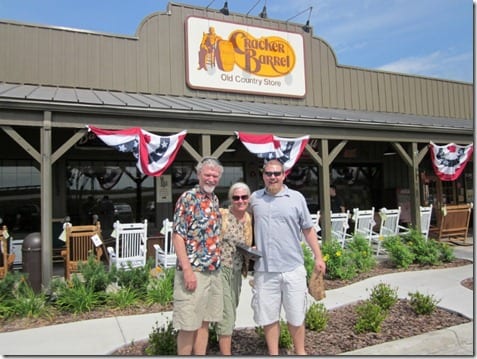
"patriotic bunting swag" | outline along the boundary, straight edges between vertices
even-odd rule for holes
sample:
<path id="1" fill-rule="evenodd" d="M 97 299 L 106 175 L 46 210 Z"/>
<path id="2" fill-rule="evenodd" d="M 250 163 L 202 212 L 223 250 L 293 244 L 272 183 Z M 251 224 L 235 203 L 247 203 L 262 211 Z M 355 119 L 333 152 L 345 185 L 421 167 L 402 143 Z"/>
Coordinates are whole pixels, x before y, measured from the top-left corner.
<path id="1" fill-rule="evenodd" d="M 442 146 L 435 145 L 433 142 L 430 142 L 430 153 L 434 170 L 437 176 L 443 181 L 454 181 L 460 176 L 472 154 L 473 150 L 473 143 L 466 146 L 462 146 L 452 143 Z"/>
<path id="2" fill-rule="evenodd" d="M 285 173 L 288 174 L 301 155 L 309 139 L 309 136 L 305 136 L 293 139 L 278 137 L 271 134 L 265 134 L 261 135 L 239 132 L 235 132 L 238 138 L 250 152 L 267 161 L 273 159 L 277 159 L 284 164 Z"/>
<path id="3" fill-rule="evenodd" d="M 143 174 L 151 176 L 160 176 L 172 163 L 185 138 L 187 131 L 184 130 L 177 134 L 169 136 L 160 136 L 150 133 L 139 128 L 132 128 L 121 130 L 104 130 L 91 126 L 87 126 L 88 130 L 92 132 L 107 145 L 112 147 L 121 152 L 132 152 L 137 161 L 137 167 Z"/>

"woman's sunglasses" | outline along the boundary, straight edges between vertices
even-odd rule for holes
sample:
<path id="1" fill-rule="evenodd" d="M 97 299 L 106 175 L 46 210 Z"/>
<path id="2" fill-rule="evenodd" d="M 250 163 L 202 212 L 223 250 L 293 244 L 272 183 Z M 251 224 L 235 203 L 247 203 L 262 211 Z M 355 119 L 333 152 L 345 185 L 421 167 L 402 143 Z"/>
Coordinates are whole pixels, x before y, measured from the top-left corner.
<path id="1" fill-rule="evenodd" d="M 244 201 L 249 199 L 249 196 L 247 195 L 238 196 L 236 195 L 237 196 L 232 196 L 232 200 L 234 201 L 238 201 L 240 200 Z"/>

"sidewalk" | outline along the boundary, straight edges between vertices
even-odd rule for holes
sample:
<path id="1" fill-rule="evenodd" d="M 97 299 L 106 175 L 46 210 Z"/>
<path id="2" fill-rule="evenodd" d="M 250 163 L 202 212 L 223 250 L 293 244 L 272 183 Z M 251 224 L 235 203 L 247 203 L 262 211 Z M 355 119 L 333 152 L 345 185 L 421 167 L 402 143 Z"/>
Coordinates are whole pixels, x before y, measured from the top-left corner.
<path id="1" fill-rule="evenodd" d="M 160 326 L 171 320 L 171 312 L 131 316 L 97 319 L 5 333 L 0 333 L 0 348 L 2 355 L 109 355 L 121 346 L 140 340 L 148 338 L 156 324 Z M 408 292 L 416 290 L 426 294 L 432 294 L 441 299 L 439 306 L 460 313 L 469 318 L 474 319 L 474 299 L 473 292 L 459 284 L 462 280 L 473 276 L 473 265 L 467 265 L 462 267 L 422 271 L 394 273 L 372 278 L 341 288 L 327 291 L 327 295 L 323 302 L 328 309 L 351 303 L 369 297 L 369 289 L 380 282 L 385 282 L 398 289 L 398 296 L 403 298 L 407 297 Z M 409 338 L 377 345 L 342 354 L 344 355 L 474 355 L 473 322 Z M 251 290 L 247 280 L 245 279 L 237 315 L 237 328 L 255 326 L 250 306 Z M 468 247 L 454 247 L 456 256 L 473 260 L 473 246 Z"/>

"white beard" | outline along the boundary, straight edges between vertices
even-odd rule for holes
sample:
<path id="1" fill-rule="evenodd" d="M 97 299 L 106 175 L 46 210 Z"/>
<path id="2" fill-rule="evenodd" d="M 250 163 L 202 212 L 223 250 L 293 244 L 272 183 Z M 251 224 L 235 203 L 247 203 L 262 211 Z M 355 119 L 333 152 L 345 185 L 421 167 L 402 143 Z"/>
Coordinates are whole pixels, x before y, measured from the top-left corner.
<path id="1" fill-rule="evenodd" d="M 209 194 L 212 194 L 215 189 L 215 186 L 208 185 L 204 185 L 203 188 L 204 191 Z"/>

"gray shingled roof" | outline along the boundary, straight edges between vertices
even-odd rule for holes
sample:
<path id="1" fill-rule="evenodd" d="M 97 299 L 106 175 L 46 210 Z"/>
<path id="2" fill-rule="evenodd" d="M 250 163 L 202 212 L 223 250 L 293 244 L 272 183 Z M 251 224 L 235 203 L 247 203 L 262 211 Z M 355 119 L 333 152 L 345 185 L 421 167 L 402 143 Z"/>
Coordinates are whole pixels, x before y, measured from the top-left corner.
<path id="1" fill-rule="evenodd" d="M 100 90 L 20 84 L 0 83 L 0 103 L 13 102 L 26 102 L 30 104 L 45 104 L 63 105 L 73 107 L 77 105 L 85 106 L 124 109 L 164 111 L 186 112 L 215 114 L 225 116 L 231 115 L 270 117 L 281 119 L 305 119 L 325 122 L 330 120 L 334 122 L 346 121 L 346 123 L 364 123 L 380 125 L 386 124 L 407 127 L 426 127 L 439 128 L 465 132 L 473 130 L 473 121 L 465 119 L 453 119 L 438 117 L 419 116 L 393 113 L 373 112 L 345 110 L 293 105 L 287 105 L 228 100 L 185 97 Z"/>

